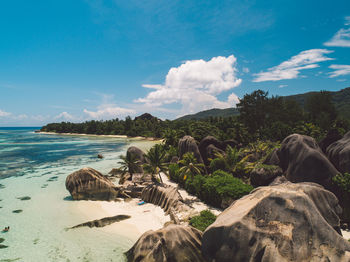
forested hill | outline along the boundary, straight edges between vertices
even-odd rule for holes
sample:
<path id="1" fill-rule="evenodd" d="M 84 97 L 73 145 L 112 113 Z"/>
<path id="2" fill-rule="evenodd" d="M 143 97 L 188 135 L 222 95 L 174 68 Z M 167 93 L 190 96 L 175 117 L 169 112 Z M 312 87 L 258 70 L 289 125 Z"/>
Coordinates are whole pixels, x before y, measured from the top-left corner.
<path id="1" fill-rule="evenodd" d="M 239 112 L 237 108 L 233 108 L 221 109 L 214 108 L 214 109 L 207 110 L 196 113 L 197 114 L 186 115 L 177 119 L 178 120 L 196 120 L 205 119 L 211 117 L 227 117 L 239 115 Z"/>
<path id="2" fill-rule="evenodd" d="M 332 101 L 335 107 L 339 114 L 340 115 L 348 119 L 350 119 L 350 87 L 347 88 L 339 90 L 341 91 L 330 92 L 332 99 Z M 309 92 L 307 93 L 288 96 L 285 98 L 291 98 L 295 100 L 300 106 L 304 107 L 307 98 L 319 92 Z"/>
<path id="3" fill-rule="evenodd" d="M 340 116 L 350 119 L 350 87 L 337 91 L 331 93 L 333 103 Z M 194 120 L 205 119 L 211 117 L 226 117 L 235 116 L 239 114 L 238 108 L 229 108 L 225 109 L 212 109 L 199 112 L 195 114 L 188 115 L 178 118 L 178 120 Z M 303 108 L 308 97 L 320 92 L 307 92 L 309 93 L 297 94 L 298 95 L 285 96 L 288 100 L 289 98 L 293 99 Z"/>

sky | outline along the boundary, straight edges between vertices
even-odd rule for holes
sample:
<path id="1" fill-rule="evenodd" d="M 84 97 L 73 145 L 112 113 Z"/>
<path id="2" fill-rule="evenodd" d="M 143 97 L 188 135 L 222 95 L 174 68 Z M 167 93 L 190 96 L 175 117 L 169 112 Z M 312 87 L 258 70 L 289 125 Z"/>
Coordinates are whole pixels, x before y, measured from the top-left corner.
<path id="1" fill-rule="evenodd" d="M 336 91 L 350 86 L 350 1 L 346 0 L 282 0 L 255 1 L 251 0 L 209 0 L 205 1 L 187 0 L 61 0 L 6 0 L 0 2 L 0 126 L 40 126 L 48 123 L 65 121 L 80 122 L 93 119 L 104 120 L 138 115 L 147 112 L 163 119 L 171 119 L 208 109 L 234 107 L 244 95 L 258 89 L 268 91 L 270 95 L 282 96 L 320 90 Z"/>

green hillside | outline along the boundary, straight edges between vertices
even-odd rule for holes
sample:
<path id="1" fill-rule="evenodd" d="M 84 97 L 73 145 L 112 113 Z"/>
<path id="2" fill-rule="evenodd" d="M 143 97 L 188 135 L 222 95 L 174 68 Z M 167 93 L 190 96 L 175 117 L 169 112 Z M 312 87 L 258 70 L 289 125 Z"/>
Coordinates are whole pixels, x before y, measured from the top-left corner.
<path id="1" fill-rule="evenodd" d="M 338 91 L 330 92 L 332 95 L 333 102 L 336 108 L 340 115 L 350 120 L 350 87 Z M 195 114 L 186 115 L 177 119 L 178 120 L 194 120 L 205 119 L 211 117 L 227 117 L 234 116 L 239 114 L 237 108 L 229 108 L 225 109 L 212 109 L 199 112 Z M 288 96 L 284 98 L 291 99 L 295 99 L 303 108 L 308 96 L 309 96 L 318 92 L 310 92 L 306 93 Z"/>
<path id="2" fill-rule="evenodd" d="M 194 120 L 205 119 L 211 117 L 228 117 L 238 115 L 239 113 L 237 108 L 233 108 L 221 109 L 214 108 L 214 109 L 207 110 L 196 113 L 197 114 L 186 115 L 177 119 L 178 120 Z"/>

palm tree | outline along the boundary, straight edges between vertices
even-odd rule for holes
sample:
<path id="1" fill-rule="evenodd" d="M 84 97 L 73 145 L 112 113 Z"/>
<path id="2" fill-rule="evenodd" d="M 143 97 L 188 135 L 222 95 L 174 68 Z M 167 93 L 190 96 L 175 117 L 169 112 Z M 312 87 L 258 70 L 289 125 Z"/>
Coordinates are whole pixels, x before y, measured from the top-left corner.
<path id="1" fill-rule="evenodd" d="M 216 155 L 215 153 L 216 158 L 222 159 L 225 161 L 225 165 L 229 171 L 233 173 L 236 171 L 237 165 L 240 161 L 241 153 L 236 147 L 233 148 L 229 145 L 226 147 L 225 154 L 217 152 Z"/>
<path id="2" fill-rule="evenodd" d="M 129 152 L 128 151 L 126 155 L 121 155 L 120 158 L 122 160 L 117 163 L 120 164 L 120 167 L 118 168 L 119 172 L 123 175 L 128 172 L 131 174 L 132 172 L 132 170 L 136 170 L 139 166 L 141 163 L 141 162 L 137 157 L 136 155 Z"/>
<path id="3" fill-rule="evenodd" d="M 166 161 L 166 153 L 161 144 L 156 144 L 149 150 L 145 156 L 146 160 L 146 162 L 143 166 L 146 171 L 153 175 L 158 174 L 160 179 L 161 183 L 163 183 L 160 172 L 167 172 L 168 169 Z"/>
<path id="4" fill-rule="evenodd" d="M 188 176 L 194 177 L 192 176 L 196 175 L 201 174 L 205 167 L 204 164 L 200 163 L 198 163 L 196 158 L 192 152 L 188 152 L 184 154 L 182 159 L 178 162 L 183 166 L 179 169 L 181 175 L 183 175 L 184 179 L 185 180 L 186 180 Z"/>

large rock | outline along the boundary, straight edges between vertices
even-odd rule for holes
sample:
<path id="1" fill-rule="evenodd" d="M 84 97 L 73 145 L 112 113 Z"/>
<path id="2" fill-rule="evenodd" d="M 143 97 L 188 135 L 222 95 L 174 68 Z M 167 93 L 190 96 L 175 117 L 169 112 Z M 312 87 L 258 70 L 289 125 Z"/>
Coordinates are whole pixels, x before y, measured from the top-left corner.
<path id="1" fill-rule="evenodd" d="M 212 155 L 208 155 L 213 151 L 207 148 L 211 145 L 211 149 L 215 148 L 219 150 L 225 150 L 226 145 L 214 137 L 212 136 L 208 136 L 204 138 L 200 141 L 199 147 L 198 147 L 203 160 L 205 165 L 207 166 L 211 163 L 210 162 L 208 158 L 212 158 Z"/>
<path id="2" fill-rule="evenodd" d="M 115 188 L 115 186 L 108 178 L 104 176 L 99 172 L 91 168 L 83 168 L 67 176 L 66 181 L 66 188 L 70 193 L 74 200 L 115 200 L 119 194 L 119 190 Z"/>
<path id="3" fill-rule="evenodd" d="M 280 149 L 276 152 L 280 161 L 280 166 L 284 172 L 287 179 L 292 182 L 313 182 L 321 184 L 328 188 L 331 186 L 331 178 L 339 172 L 336 169 L 324 154 L 313 138 L 305 135 L 293 134 L 283 140 Z"/>
<path id="4" fill-rule="evenodd" d="M 327 154 L 332 163 L 337 167 L 337 169 L 343 173 L 347 172 L 350 173 L 350 130 L 349 132 L 345 134 L 343 138 L 331 144 L 327 149 Z"/>
<path id="5" fill-rule="evenodd" d="M 148 202 L 159 206 L 166 212 L 168 212 L 171 208 L 175 211 L 182 211 L 184 204 L 183 205 L 183 200 L 180 194 L 177 189 L 177 188 L 163 184 L 153 184 L 144 188 L 141 194 L 141 198 L 146 202 Z"/>
<path id="6" fill-rule="evenodd" d="M 262 186 L 266 186 L 270 184 L 277 176 L 282 176 L 283 172 L 281 168 L 277 166 L 273 165 L 260 165 L 253 169 L 250 173 L 250 180 L 251 184 L 255 187 Z"/>
<path id="7" fill-rule="evenodd" d="M 337 129 L 332 129 L 330 130 L 329 130 L 325 138 L 322 139 L 319 143 L 319 145 L 321 149 L 325 154 L 328 147 L 328 146 L 337 141 L 341 139 L 342 137 L 338 131 Z"/>
<path id="8" fill-rule="evenodd" d="M 127 260 L 131 262 L 137 261 L 142 262 L 200 262 L 204 261 L 204 260 L 201 254 L 201 244 L 202 232 L 190 226 L 174 225 L 170 225 L 156 231 L 148 231 L 143 234 L 130 250 L 126 252 Z"/>
<path id="9" fill-rule="evenodd" d="M 203 163 L 203 160 L 200 153 L 196 142 L 194 138 L 190 136 L 185 136 L 179 140 L 178 147 L 179 154 L 180 160 L 184 154 L 188 152 L 192 152 L 196 158 L 199 163 Z"/>
<path id="10" fill-rule="evenodd" d="M 258 261 L 280 262 L 289 261 L 350 261 L 350 244 L 337 231 L 340 225 L 338 216 L 341 209 L 334 194 L 326 190 L 321 186 L 314 183 L 301 183 L 295 184 L 287 182 L 276 186 L 259 187 L 250 194 L 238 200 L 217 217 L 216 221 L 204 232 L 202 240 L 202 254 L 209 261 L 219 261 L 224 262 L 232 261 L 249 262 Z"/>
<path id="11" fill-rule="evenodd" d="M 138 173 L 142 173 L 144 172 L 142 166 L 146 161 L 145 160 L 145 153 L 140 149 L 134 146 L 132 146 L 128 148 L 127 153 L 128 154 L 135 156 L 136 159 L 139 160 L 139 164 L 135 167 L 129 167 L 129 171 L 131 174 Z"/>

